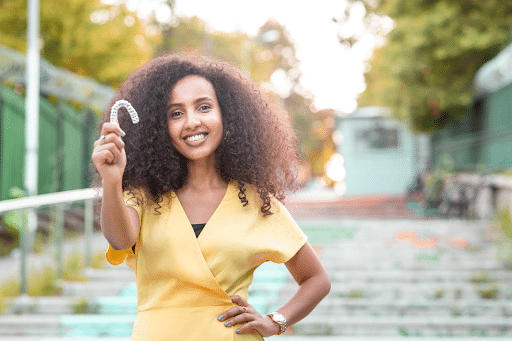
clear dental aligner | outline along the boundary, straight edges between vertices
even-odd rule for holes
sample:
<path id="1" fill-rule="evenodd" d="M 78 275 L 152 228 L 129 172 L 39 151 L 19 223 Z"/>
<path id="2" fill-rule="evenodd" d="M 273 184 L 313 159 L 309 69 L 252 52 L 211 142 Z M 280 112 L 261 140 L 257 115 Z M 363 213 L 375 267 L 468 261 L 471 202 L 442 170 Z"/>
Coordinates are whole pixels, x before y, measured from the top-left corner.
<path id="1" fill-rule="evenodd" d="M 139 118 L 137 112 L 129 102 L 125 100 L 117 100 L 111 109 L 110 120 L 111 122 L 118 121 L 118 111 L 120 107 L 125 107 L 127 110 L 130 116 L 133 123 L 135 124 L 139 122 Z"/>

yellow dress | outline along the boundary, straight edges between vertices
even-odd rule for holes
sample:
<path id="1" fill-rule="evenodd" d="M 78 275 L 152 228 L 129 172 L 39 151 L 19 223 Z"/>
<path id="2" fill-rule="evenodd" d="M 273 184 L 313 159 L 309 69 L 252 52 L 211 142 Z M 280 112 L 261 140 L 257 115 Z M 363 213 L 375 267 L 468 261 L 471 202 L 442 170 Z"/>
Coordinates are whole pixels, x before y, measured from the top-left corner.
<path id="1" fill-rule="evenodd" d="M 135 270 L 137 290 L 137 316 L 131 337 L 131 341 L 167 341 L 171 340 L 188 341 L 223 341 L 264 340 L 257 332 L 237 335 L 235 331 L 239 326 L 226 328 L 217 318 L 221 313 L 236 305 L 231 302 L 230 295 L 237 295 L 248 300 L 248 288 L 252 280 L 254 270 L 265 261 L 280 263 L 288 261 L 305 243 L 307 238 L 281 203 L 272 197 L 272 215 L 264 217 L 260 211 L 260 204 L 256 190 L 248 184 L 246 194 L 249 204 L 244 207 L 238 197 L 238 186 L 236 181 L 231 181 L 221 202 L 197 239 L 183 208 L 176 195 L 172 193 L 166 196 L 159 210 L 160 214 L 155 214 L 154 206 L 140 207 L 125 195 L 126 204 L 135 208 L 139 213 L 141 228 L 134 254 L 131 249 L 117 251 L 109 247 L 106 256 L 111 264 L 118 265 L 124 262 Z"/>

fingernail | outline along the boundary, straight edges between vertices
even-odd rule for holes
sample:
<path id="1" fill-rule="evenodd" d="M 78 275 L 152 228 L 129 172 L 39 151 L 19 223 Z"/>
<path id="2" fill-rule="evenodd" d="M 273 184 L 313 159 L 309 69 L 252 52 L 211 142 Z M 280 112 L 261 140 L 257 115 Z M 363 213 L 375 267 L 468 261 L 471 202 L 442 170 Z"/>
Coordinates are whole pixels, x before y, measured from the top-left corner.
<path id="1" fill-rule="evenodd" d="M 218 318 L 219 322 L 220 320 L 221 322 L 224 317 L 224 315 L 220 315 Z"/>
<path id="2" fill-rule="evenodd" d="M 223 324 L 227 327 L 230 326 L 231 322 L 232 321 L 228 321 Z"/>
<path id="3" fill-rule="evenodd" d="M 124 137 L 126 136 L 126 134 L 121 128 L 120 130 L 121 136 Z"/>
<path id="4" fill-rule="evenodd" d="M 240 329 L 238 329 L 234 332 L 238 334 L 239 332 L 240 334 Z"/>

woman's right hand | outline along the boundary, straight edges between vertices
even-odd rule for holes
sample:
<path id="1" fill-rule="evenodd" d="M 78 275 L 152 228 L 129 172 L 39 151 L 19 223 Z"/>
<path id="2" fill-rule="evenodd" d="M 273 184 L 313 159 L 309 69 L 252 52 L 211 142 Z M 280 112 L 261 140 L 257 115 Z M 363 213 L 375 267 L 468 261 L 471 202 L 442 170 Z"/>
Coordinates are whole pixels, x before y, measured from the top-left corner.
<path id="1" fill-rule="evenodd" d="M 95 141 L 92 156 L 92 160 L 101 177 L 104 182 L 106 181 L 112 183 L 121 183 L 126 163 L 126 155 L 124 147 L 125 145 L 122 139 L 123 133 L 118 123 L 116 122 L 107 122 L 103 124 L 101 131 L 101 137 Z"/>

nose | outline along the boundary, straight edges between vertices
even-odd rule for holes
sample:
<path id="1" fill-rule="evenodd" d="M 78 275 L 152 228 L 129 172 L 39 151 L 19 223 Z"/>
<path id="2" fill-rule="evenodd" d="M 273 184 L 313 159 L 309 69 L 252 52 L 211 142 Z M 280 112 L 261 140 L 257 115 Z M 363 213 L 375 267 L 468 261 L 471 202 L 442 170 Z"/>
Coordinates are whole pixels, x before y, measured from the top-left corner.
<path id="1" fill-rule="evenodd" d="M 199 118 L 196 114 L 195 112 L 192 112 L 187 114 L 187 118 L 186 123 L 189 128 L 194 128 L 202 124 Z"/>

